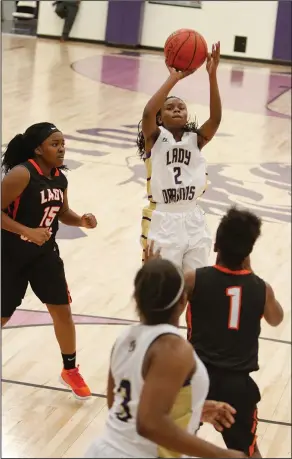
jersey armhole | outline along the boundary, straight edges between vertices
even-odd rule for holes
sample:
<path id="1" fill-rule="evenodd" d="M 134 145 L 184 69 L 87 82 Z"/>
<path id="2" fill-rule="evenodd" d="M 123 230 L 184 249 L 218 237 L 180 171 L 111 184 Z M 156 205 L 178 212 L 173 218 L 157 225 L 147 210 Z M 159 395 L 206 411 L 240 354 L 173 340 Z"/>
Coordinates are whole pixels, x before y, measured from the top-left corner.
<path id="1" fill-rule="evenodd" d="M 29 176 L 31 176 L 31 172 L 29 168 L 28 164 L 20 164 L 14 167 L 19 167 L 19 168 L 21 167 L 27 170 L 29 174 Z"/>
<path id="2" fill-rule="evenodd" d="M 150 152 L 146 152 L 145 150 L 144 158 L 143 158 L 144 160 L 148 159 L 151 155 L 154 148 L 163 133 L 163 129 L 165 129 L 161 126 L 157 126 L 158 130 L 159 130 L 159 134 L 156 139 L 151 148 Z"/>
<path id="3" fill-rule="evenodd" d="M 64 173 L 63 170 L 59 169 L 58 168 L 60 176 L 62 179 L 63 181 L 64 179 L 65 189 L 69 188 L 68 187 L 68 181 L 67 177 Z"/>
<path id="4" fill-rule="evenodd" d="M 111 349 L 110 358 L 110 368 L 112 368 L 112 364 L 115 357 L 115 351 L 117 350 L 119 342 L 123 342 L 124 336 L 127 335 L 128 331 L 126 329 L 126 331 L 116 338 L 116 339 Z"/>
<path id="5" fill-rule="evenodd" d="M 29 178 L 28 182 L 26 186 L 23 190 L 21 194 L 26 190 L 30 183 L 31 179 L 31 171 L 30 171 L 28 166 L 25 164 L 20 164 L 17 166 L 15 167 L 21 167 L 27 170 L 28 174 L 29 174 Z"/>
<path id="6" fill-rule="evenodd" d="M 161 337 L 167 335 L 174 335 L 179 337 L 183 339 L 181 335 L 178 333 L 177 333 L 170 331 L 166 331 L 164 332 L 163 332 L 157 336 L 153 337 L 152 341 L 150 341 L 150 342 L 145 350 L 144 357 L 140 369 L 140 376 L 142 381 L 144 382 L 143 369 L 144 364 L 147 354 L 149 351 L 152 345 Z"/>
<path id="7" fill-rule="evenodd" d="M 200 136 L 199 134 L 195 132 L 191 132 L 190 134 L 192 139 L 192 141 L 194 148 L 198 149 L 201 153 L 201 150 L 198 144 L 198 140 Z"/>
<path id="8" fill-rule="evenodd" d="M 112 347 L 110 355 L 110 367 L 111 367 L 114 355 L 115 349 L 116 349 L 116 345 L 119 339 L 120 338 L 117 338 Z"/>

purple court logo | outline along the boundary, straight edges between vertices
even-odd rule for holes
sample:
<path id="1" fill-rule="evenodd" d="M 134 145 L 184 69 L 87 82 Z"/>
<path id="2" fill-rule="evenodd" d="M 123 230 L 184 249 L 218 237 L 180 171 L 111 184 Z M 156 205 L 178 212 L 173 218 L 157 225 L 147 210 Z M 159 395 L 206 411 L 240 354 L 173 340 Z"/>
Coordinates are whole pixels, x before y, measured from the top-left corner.
<path id="1" fill-rule="evenodd" d="M 200 204 L 204 210 L 208 214 L 221 216 L 231 204 L 237 204 L 250 209 L 257 213 L 263 220 L 271 222 L 291 222 L 291 165 L 286 163 L 272 162 L 266 162 L 259 164 L 250 164 L 242 162 L 241 164 L 230 164 L 226 163 L 208 164 L 208 171 L 209 185 L 205 193 L 200 199 Z M 137 155 L 135 141 L 137 133 L 137 125 L 125 125 L 118 128 L 97 128 L 76 130 L 76 134 L 64 135 L 68 142 L 67 151 L 70 155 L 71 159 L 65 160 L 70 170 L 79 168 L 83 165 L 82 160 L 77 161 L 72 158 L 75 153 L 95 158 L 109 156 L 109 151 L 116 153 L 121 150 L 131 154 L 125 158 L 125 166 L 129 171 L 129 178 L 119 183 L 120 186 L 126 186 L 130 183 L 136 183 L 142 187 L 146 187 L 146 177 L 144 164 Z M 74 229 L 74 236 L 72 236 L 72 229 L 61 225 L 58 237 L 62 239 L 84 237 L 85 233 L 79 228 Z M 227 133 L 218 133 L 218 137 L 233 137 Z M 71 146 L 74 142 L 78 142 L 78 147 Z M 270 202 L 273 197 L 277 198 L 277 202 Z"/>
<path id="2" fill-rule="evenodd" d="M 199 203 L 206 213 L 216 215 L 223 215 L 227 208 L 234 204 L 249 208 L 266 221 L 275 222 L 291 222 L 291 205 L 285 205 L 265 204 L 264 189 L 271 187 L 277 190 L 282 190 L 289 201 L 291 194 L 291 168 L 289 164 L 274 163 L 270 162 L 257 165 L 248 166 L 242 163 L 241 168 L 244 172 L 248 167 L 248 172 L 256 178 L 250 182 L 239 179 L 234 176 L 232 172 L 232 166 L 228 164 L 212 164 L 208 165 L 208 171 L 209 185 L 204 195 L 200 198 Z M 137 164 L 133 157 L 128 157 L 127 162 L 128 166 L 132 173 L 131 177 L 127 180 L 119 184 L 124 185 L 133 181 L 140 184 L 141 186 L 145 186 L 145 168 L 143 163 Z M 257 191 L 253 183 L 259 183 L 261 191 Z"/>
<path id="3" fill-rule="evenodd" d="M 209 186 L 200 200 L 200 204 L 206 213 L 221 216 L 231 204 L 237 204 L 250 209 L 257 213 L 263 220 L 273 222 L 291 222 L 291 165 L 286 163 L 269 162 L 258 164 L 225 164 L 221 163 L 208 165 Z M 137 133 L 137 125 L 124 125 L 117 129 L 97 128 L 78 130 L 78 135 L 68 135 L 65 139 L 84 142 L 84 149 L 67 147 L 68 152 L 77 153 L 97 157 L 111 155 L 102 147 L 109 147 L 113 152 L 117 149 L 127 151 L 132 150 L 133 154 L 125 158 L 125 163 L 130 173 L 128 179 L 119 183 L 121 187 L 133 182 L 145 187 L 146 174 L 143 162 L 139 160 L 136 150 L 135 141 Z M 271 197 L 279 195 L 282 203 L 270 202 Z M 226 133 L 218 133 L 218 137 L 232 137 Z M 238 177 L 247 177 L 244 179 Z"/>

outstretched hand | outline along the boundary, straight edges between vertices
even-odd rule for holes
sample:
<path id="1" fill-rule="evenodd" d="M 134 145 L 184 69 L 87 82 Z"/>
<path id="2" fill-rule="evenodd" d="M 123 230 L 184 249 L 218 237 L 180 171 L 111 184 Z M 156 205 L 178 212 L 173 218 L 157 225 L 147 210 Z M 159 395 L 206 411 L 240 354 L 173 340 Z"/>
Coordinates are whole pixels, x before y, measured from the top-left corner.
<path id="1" fill-rule="evenodd" d="M 188 70 L 184 71 L 178 70 L 172 67 L 168 66 L 166 62 L 165 63 L 169 71 L 170 75 L 178 81 L 194 73 L 196 71 L 194 70 Z"/>
<path id="2" fill-rule="evenodd" d="M 147 245 L 144 252 L 144 263 L 146 263 L 148 261 L 155 259 L 160 259 L 161 257 L 160 252 L 160 248 L 158 248 L 154 253 L 154 241 L 151 241 L 151 244 L 147 243 Z"/>
<path id="3" fill-rule="evenodd" d="M 216 42 L 218 43 L 212 45 L 212 52 L 208 54 L 207 60 L 206 69 L 209 75 L 215 74 L 220 60 L 220 41 Z"/>

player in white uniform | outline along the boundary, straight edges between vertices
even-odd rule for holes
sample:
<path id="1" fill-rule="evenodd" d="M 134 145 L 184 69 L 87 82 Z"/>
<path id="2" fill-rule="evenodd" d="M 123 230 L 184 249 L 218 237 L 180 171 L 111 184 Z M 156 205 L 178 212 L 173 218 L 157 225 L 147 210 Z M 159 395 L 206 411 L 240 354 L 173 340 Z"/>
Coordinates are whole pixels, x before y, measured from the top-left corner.
<path id="1" fill-rule="evenodd" d="M 199 129 L 195 123 L 188 122 L 188 115 L 186 105 L 180 98 L 167 96 L 178 81 L 194 72 L 179 72 L 169 67 L 170 76 L 149 101 L 144 109 L 142 121 L 142 130 L 138 135 L 137 143 L 140 154 L 145 163 L 147 174 L 147 190 L 149 205 L 143 211 L 141 244 L 145 250 L 148 239 L 155 242 L 156 247 L 160 247 L 162 257 L 171 261 L 185 270 L 194 269 L 207 265 L 212 242 L 210 234 L 205 221 L 204 213 L 196 202 L 206 188 L 207 178 L 206 163 L 201 151 L 204 146 L 213 138 L 220 124 L 221 118 L 221 103 L 216 74 L 220 55 L 220 42 L 212 46 L 212 52 L 207 61 L 207 70 L 209 74 L 210 86 L 210 117 Z"/>
<path id="2" fill-rule="evenodd" d="M 128 327 L 117 340 L 112 351 L 107 391 L 107 398 L 109 411 L 104 432 L 91 446 L 86 454 L 86 458 L 175 458 L 184 455 L 200 457 L 245 457 L 243 453 L 220 448 L 195 436 L 201 420 L 212 423 L 217 428 L 230 427 L 234 420 L 232 415 L 236 412 L 227 404 L 211 401 L 205 401 L 209 385 L 208 375 L 204 366 L 189 343 L 181 335 L 178 328 L 179 318 L 185 307 L 186 299 L 183 274 L 169 260 L 153 260 L 144 264 L 135 278 L 135 290 L 134 294 L 140 319 L 140 324 Z"/>

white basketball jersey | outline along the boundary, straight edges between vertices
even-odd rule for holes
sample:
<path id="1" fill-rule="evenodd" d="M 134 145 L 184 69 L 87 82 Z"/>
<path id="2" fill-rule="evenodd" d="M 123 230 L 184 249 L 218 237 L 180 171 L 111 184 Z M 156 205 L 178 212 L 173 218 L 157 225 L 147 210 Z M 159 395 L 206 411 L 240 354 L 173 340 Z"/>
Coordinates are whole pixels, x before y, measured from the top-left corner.
<path id="1" fill-rule="evenodd" d="M 145 158 L 145 162 L 147 170 L 148 192 L 148 197 L 150 201 L 159 204 L 186 204 L 196 200 L 204 191 L 206 187 L 206 162 L 197 144 L 197 133 L 187 132 L 183 134 L 181 141 L 176 142 L 171 132 L 160 126 L 160 134 L 151 151 L 151 154 Z"/>
<path id="2" fill-rule="evenodd" d="M 164 449 L 139 435 L 136 430 L 137 412 L 141 393 L 144 383 L 142 372 L 144 358 L 150 345 L 161 335 L 170 333 L 181 336 L 179 331 L 175 326 L 167 325 L 148 326 L 140 324 L 129 327 L 116 341 L 111 358 L 111 370 L 115 384 L 115 397 L 113 405 L 109 412 L 105 432 L 103 436 L 104 441 L 112 447 L 128 456 L 148 458 L 181 457 L 181 455 Z M 208 374 L 203 364 L 194 352 L 196 363 L 196 371 L 192 379 L 186 383 L 179 393 L 170 415 L 177 424 L 193 433 L 198 429 L 200 421 L 202 408 L 208 392 L 209 384 Z"/>

